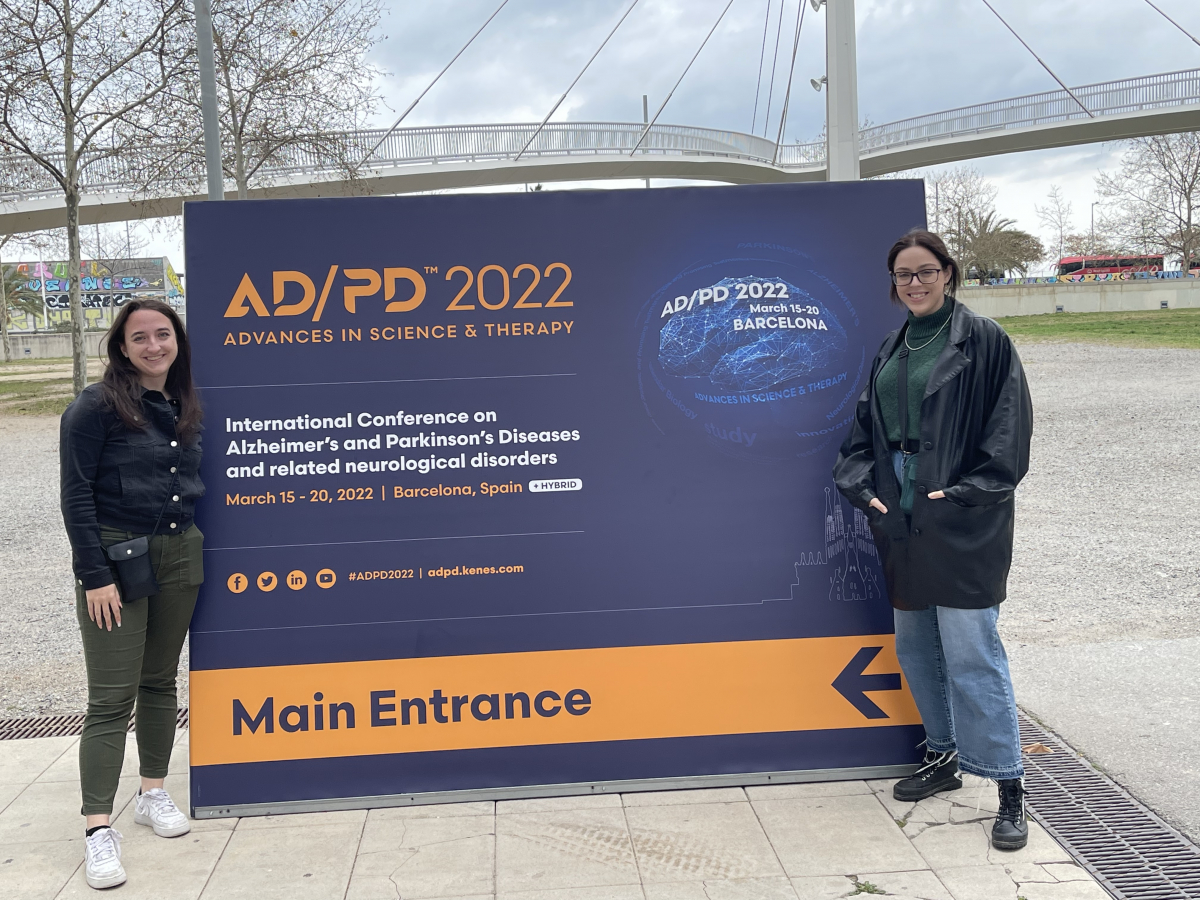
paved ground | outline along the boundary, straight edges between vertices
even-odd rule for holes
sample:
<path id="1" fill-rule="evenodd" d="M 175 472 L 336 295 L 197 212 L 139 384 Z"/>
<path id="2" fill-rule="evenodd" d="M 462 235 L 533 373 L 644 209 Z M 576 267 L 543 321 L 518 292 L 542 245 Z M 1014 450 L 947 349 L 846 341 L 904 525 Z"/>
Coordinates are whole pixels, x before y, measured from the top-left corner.
<path id="1" fill-rule="evenodd" d="M 1011 659 L 1018 702 L 1140 798 L 1200 844 L 1200 757 L 1194 746 L 1200 730 L 1200 548 L 1194 514 L 1200 501 L 1200 352 L 1038 344 L 1022 346 L 1036 408 L 1032 470 L 1018 492 L 1017 543 L 1008 600 L 1000 622 Z"/>
<path id="2" fill-rule="evenodd" d="M 59 507 L 58 442 L 58 419 L 49 417 L 0 416 L 0 717 L 82 712 L 86 707 L 86 679 L 74 603 L 69 544 L 64 531 Z M 181 665 L 180 702 L 187 705 L 186 644 Z"/>
<path id="3" fill-rule="evenodd" d="M 124 836 L 123 857 L 130 881 L 116 891 L 121 900 L 187 898 L 282 900 L 389 900 L 445 897 L 506 900 L 813 900 L 879 893 L 916 900 L 1105 900 L 1107 895 L 1034 823 L 1028 848 L 1012 854 L 990 849 L 985 832 L 995 797 L 990 783 L 980 798 L 967 789 L 917 804 L 899 804 L 890 798 L 890 782 L 853 782 L 462 804 L 196 822 L 190 835 L 165 841 L 132 822 L 130 798 L 136 787 L 135 749 L 131 741 L 114 824 Z M 95 896 L 83 880 L 75 738 L 0 742 L 0 896 L 28 900 Z M 186 801 L 186 732 L 181 732 L 167 786 L 178 801 Z"/>
<path id="4" fill-rule="evenodd" d="M 1193 520 L 1200 495 L 1200 352 L 1043 344 L 1023 345 L 1037 415 L 1032 471 L 1019 492 L 1016 559 L 1001 625 L 1012 660 L 1019 702 L 1170 821 L 1200 842 L 1200 778 L 1193 738 L 1200 730 L 1200 549 Z M 57 504 L 56 420 L 0 417 L 0 716 L 82 711 L 85 679 L 73 611 L 67 548 Z"/>

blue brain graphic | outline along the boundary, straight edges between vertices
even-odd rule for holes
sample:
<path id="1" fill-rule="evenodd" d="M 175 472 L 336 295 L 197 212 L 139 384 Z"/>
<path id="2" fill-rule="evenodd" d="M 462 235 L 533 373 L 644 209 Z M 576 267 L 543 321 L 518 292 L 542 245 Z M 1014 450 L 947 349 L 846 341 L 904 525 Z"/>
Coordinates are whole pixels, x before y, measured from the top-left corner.
<path id="1" fill-rule="evenodd" d="M 847 334 L 830 311 L 804 291 L 778 278 L 724 278 L 712 287 L 726 287 L 730 299 L 675 313 L 660 332 L 659 362 L 668 373 L 683 377 L 707 377 L 715 387 L 725 390 L 748 391 L 768 389 L 828 365 L 847 347 Z M 756 317 L 750 311 L 750 303 L 772 305 L 782 303 L 821 307 L 820 317 L 827 330 L 789 328 L 736 330 L 733 321 Z M 785 300 L 762 299 L 737 301 L 737 284 L 787 284 L 789 297 Z"/>

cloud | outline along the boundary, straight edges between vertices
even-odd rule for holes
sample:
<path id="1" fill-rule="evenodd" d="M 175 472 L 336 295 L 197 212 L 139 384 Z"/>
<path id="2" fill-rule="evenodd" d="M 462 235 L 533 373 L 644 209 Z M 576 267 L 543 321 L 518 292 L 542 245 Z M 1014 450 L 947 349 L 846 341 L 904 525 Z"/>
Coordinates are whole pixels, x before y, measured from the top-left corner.
<path id="1" fill-rule="evenodd" d="M 979 0 L 856 0 L 860 117 L 876 123 L 1019 95 L 1058 89 L 1051 77 Z M 632 0 L 512 0 L 406 120 L 406 126 L 541 121 Z M 1196 67 L 1200 62 L 1196 45 L 1140 0 L 990 0 L 996 8 L 1059 76 L 1071 86 Z M 759 134 L 775 136 L 787 80 L 799 0 L 785 0 L 770 123 L 764 124 L 780 0 L 736 0 L 659 121 L 749 132 L 754 119 Z M 556 114 L 554 121 L 641 121 L 643 94 L 647 94 L 653 115 L 728 0 L 641 0 Z M 435 3 L 395 0 L 383 23 L 384 35 L 371 60 L 389 73 L 380 84 L 391 109 L 379 112 L 378 125 L 385 126 L 418 95 L 499 4 L 499 0 L 441 0 Z M 1052 182 L 1063 186 L 1078 212 L 1088 212 L 1096 170 L 1114 165 L 1115 150 L 1098 146 L 1021 154 L 978 161 L 974 164 L 1000 186 L 1000 211 L 1036 231 L 1035 203 L 1040 203 Z M 824 74 L 824 13 L 807 9 L 796 63 L 785 140 L 812 140 L 823 130 L 825 95 L 813 92 L 808 79 Z M 1200 5 L 1193 0 L 1155 0 L 1164 10 L 1194 34 L 1200 34 Z M 768 26 L 761 84 L 757 76 L 764 49 L 764 20 Z"/>

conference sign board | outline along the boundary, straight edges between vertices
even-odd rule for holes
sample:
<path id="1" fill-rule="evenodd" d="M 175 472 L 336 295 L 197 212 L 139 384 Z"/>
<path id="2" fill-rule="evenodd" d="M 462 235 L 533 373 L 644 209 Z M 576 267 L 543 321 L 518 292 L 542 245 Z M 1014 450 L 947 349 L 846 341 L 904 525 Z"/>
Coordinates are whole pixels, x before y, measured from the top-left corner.
<path id="1" fill-rule="evenodd" d="M 191 631 L 191 799 L 196 815 L 397 804 L 438 799 L 899 774 L 917 760 L 924 731 L 895 659 L 892 615 L 867 521 L 836 494 L 829 472 L 883 335 L 902 319 L 888 299 L 885 252 L 898 235 L 925 220 L 919 181 L 186 204 L 189 333 L 205 411 L 202 526 L 206 577 Z"/>

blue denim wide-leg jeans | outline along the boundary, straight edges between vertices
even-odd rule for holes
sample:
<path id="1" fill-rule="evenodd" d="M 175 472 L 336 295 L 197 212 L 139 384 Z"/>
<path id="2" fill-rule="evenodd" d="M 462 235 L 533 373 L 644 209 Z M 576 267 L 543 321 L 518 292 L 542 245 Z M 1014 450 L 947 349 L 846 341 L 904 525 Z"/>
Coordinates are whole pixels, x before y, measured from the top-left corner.
<path id="1" fill-rule="evenodd" d="M 894 610 L 897 656 L 924 723 L 929 749 L 940 752 L 957 749 L 960 770 L 993 780 L 1023 777 L 1017 714 L 1007 657 L 996 628 L 1000 608 L 964 609 L 932 606 L 922 611 Z"/>

